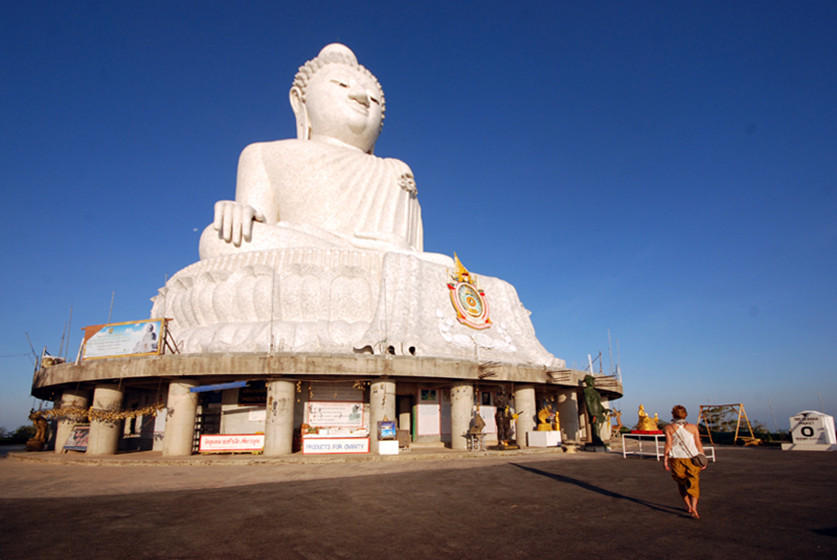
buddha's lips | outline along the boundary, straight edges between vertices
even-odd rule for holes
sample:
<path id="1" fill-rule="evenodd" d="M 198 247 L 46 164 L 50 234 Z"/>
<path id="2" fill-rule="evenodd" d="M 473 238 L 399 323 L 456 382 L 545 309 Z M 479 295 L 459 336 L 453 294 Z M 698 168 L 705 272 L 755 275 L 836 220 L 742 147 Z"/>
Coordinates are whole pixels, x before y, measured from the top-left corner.
<path id="1" fill-rule="evenodd" d="M 357 112 L 362 114 L 365 116 L 369 116 L 369 108 L 365 106 L 358 101 L 350 100 L 350 104 L 351 108 Z"/>

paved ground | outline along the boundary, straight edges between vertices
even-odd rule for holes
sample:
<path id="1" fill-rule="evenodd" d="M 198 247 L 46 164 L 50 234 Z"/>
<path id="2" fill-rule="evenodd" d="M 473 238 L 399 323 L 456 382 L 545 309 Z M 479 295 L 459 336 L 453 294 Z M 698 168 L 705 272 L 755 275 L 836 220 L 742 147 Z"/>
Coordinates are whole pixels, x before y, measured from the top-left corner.
<path id="1" fill-rule="evenodd" d="M 0 460 L 0 560 L 23 558 L 291 558 L 457 558 L 644 558 L 837 558 L 837 453 L 793 452 L 753 448 L 718 448 L 718 462 L 704 472 L 700 521 L 685 516 L 674 484 L 656 460 L 610 454 L 538 452 L 477 457 L 460 453 L 417 452 L 395 458 L 294 458 L 282 461 L 253 457 L 198 458 L 171 462 L 152 454 L 88 461 L 48 454 L 14 454 Z"/>

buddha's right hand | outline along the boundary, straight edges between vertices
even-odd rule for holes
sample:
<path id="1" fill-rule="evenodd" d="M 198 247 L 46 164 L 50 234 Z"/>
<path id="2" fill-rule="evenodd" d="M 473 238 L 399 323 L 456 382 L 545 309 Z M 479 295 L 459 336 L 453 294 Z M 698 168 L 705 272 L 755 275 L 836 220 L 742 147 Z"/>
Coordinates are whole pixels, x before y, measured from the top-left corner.
<path id="1" fill-rule="evenodd" d="M 232 201 L 217 201 L 215 205 L 213 228 L 220 233 L 220 237 L 226 242 L 231 242 L 236 246 L 240 246 L 242 239 L 249 242 L 252 236 L 253 221 L 265 222 L 265 217 L 255 209 L 249 205 Z"/>

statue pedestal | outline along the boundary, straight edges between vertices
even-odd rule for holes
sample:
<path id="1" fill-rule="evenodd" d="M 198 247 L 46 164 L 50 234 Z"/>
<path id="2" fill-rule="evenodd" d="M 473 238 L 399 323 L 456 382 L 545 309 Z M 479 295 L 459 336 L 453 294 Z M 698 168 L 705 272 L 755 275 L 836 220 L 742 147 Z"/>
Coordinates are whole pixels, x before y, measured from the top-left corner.
<path id="1" fill-rule="evenodd" d="M 25 443 L 25 448 L 27 452 L 36 451 L 41 451 L 45 448 L 45 443 L 39 439 L 31 438 Z"/>
<path id="2" fill-rule="evenodd" d="M 527 434 L 527 443 L 529 447 L 556 447 L 560 446 L 562 441 L 560 431 L 529 431 Z"/>
<path id="3" fill-rule="evenodd" d="M 565 368 L 565 362 L 554 357 L 538 342 L 527 310 L 523 307 L 513 286 L 497 278 L 480 275 L 476 281 L 490 309 L 488 325 L 478 329 L 463 324 L 452 301 L 454 261 L 445 255 L 413 252 L 384 252 L 360 249 L 306 247 L 235 253 L 202 260 L 177 272 L 155 296 L 152 317 L 171 318 L 168 328 L 182 353 L 274 352 L 401 355 L 528 364 L 553 368 Z"/>
<path id="4" fill-rule="evenodd" d="M 827 444 L 805 443 L 782 443 L 781 447 L 783 451 L 837 451 L 837 444 Z"/>

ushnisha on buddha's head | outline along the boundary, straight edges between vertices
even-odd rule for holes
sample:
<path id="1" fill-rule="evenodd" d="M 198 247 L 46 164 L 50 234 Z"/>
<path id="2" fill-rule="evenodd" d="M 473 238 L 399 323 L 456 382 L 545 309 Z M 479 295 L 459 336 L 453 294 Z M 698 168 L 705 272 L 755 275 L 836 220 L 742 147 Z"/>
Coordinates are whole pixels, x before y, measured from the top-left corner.
<path id="1" fill-rule="evenodd" d="M 383 91 L 377 79 L 365 68 L 359 64 L 353 52 L 342 44 L 334 43 L 323 48 L 317 56 L 300 67 L 290 91 L 290 101 L 296 117 L 298 139 L 311 140 L 353 147 L 371 155 L 382 128 L 385 106 Z"/>

